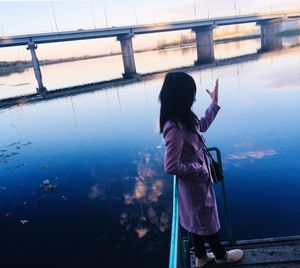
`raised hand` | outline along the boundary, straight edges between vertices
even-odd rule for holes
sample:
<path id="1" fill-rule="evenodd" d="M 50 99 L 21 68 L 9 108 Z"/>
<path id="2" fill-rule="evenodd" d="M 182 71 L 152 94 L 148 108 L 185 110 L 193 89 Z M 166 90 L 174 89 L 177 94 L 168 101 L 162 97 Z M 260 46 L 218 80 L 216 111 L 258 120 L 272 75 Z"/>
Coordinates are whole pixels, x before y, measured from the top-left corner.
<path id="1" fill-rule="evenodd" d="M 208 93 L 212 100 L 213 101 L 216 103 L 218 103 L 218 92 L 219 80 L 217 79 L 215 83 L 215 86 L 213 91 L 209 91 L 207 88 L 206 91 Z"/>

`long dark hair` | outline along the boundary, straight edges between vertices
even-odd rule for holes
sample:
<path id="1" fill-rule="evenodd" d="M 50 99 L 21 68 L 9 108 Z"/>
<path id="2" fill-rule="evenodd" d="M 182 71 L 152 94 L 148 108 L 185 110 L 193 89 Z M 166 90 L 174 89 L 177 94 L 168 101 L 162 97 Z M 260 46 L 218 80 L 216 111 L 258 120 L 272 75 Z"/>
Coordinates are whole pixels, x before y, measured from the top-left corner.
<path id="1" fill-rule="evenodd" d="M 196 115 L 192 112 L 191 108 L 195 100 L 196 90 L 196 85 L 194 79 L 189 75 L 183 72 L 171 72 L 166 75 L 161 91 L 159 95 L 159 101 L 161 102 L 160 113 L 160 133 L 162 133 L 164 125 L 168 120 L 172 120 L 176 123 L 179 121 L 189 130 L 192 132 L 196 132 L 196 126 L 198 123 L 198 119 Z"/>

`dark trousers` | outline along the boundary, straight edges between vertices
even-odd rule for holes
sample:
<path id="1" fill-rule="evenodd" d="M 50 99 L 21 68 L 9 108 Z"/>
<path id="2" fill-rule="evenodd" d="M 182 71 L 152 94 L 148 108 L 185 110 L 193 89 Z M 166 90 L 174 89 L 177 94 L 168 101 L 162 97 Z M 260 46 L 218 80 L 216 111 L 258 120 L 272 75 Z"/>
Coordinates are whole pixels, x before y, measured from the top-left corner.
<path id="1" fill-rule="evenodd" d="M 206 251 L 204 243 L 204 238 L 207 241 L 213 253 L 217 259 L 221 259 L 225 257 L 226 253 L 225 249 L 224 248 L 221 244 L 219 238 L 218 233 L 208 236 L 201 236 L 197 234 L 192 233 L 192 237 L 194 244 L 195 249 L 195 253 L 196 257 L 200 258 L 204 258 L 202 257 L 206 256 Z"/>

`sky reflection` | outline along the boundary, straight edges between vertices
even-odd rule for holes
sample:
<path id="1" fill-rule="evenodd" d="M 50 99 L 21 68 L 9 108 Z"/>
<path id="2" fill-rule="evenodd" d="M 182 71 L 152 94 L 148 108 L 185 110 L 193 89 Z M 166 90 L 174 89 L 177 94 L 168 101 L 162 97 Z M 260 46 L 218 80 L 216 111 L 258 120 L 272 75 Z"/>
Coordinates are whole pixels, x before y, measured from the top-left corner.
<path id="1" fill-rule="evenodd" d="M 274 150 L 262 150 L 260 151 L 254 151 L 242 152 L 235 154 L 229 154 L 226 156 L 230 159 L 239 160 L 250 158 L 260 159 L 264 157 L 276 155 L 276 151 Z"/>

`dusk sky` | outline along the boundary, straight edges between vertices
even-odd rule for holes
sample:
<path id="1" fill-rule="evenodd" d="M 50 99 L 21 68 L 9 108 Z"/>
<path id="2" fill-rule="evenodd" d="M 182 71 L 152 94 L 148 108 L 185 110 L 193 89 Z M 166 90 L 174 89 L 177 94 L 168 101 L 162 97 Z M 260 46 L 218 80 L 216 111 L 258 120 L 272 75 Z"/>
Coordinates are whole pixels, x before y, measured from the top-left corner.
<path id="1" fill-rule="evenodd" d="M 103 1 L 0 1 L 0 36 L 8 36 L 21 34 L 84 29 L 90 29 L 126 25 L 152 23 L 200 18 L 226 16 L 268 11 L 300 8 L 300 0 L 198 0 L 194 1 L 190 0 L 160 0 L 109 0 Z M 45 53 L 40 49 L 39 53 L 41 58 L 60 57 L 57 51 L 61 52 L 66 51 L 76 57 L 76 53 L 71 50 L 82 51 L 78 54 L 96 54 L 101 52 L 96 52 L 93 48 L 102 46 L 102 51 L 108 52 L 115 49 L 118 45 L 114 39 L 73 42 L 71 49 L 69 43 L 40 45 L 44 47 Z M 4 60 L 21 59 L 28 58 L 27 51 L 23 46 L 16 48 L 0 48 L 0 59 Z M 135 43 L 144 43 L 149 42 L 150 38 L 146 36 L 144 38 L 136 37 Z M 163 35 L 156 35 L 151 37 L 158 40 Z"/>

